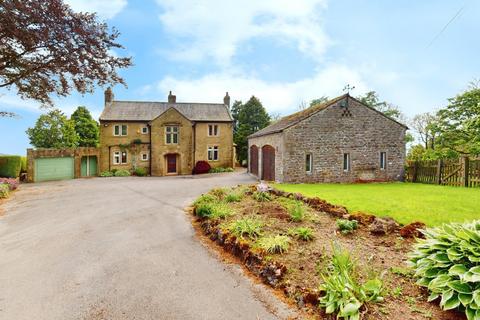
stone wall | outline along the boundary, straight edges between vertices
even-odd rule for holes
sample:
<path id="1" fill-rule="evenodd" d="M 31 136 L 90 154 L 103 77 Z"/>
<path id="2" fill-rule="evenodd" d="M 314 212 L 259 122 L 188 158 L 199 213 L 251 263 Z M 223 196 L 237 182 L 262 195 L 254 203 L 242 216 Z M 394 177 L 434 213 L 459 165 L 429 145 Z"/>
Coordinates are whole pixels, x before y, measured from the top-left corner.
<path id="1" fill-rule="evenodd" d="M 283 178 L 283 182 L 345 182 L 402 180 L 405 160 L 405 127 L 385 117 L 380 113 L 365 106 L 349 97 L 348 102 L 348 110 L 341 106 L 339 101 L 336 105 L 319 112 L 291 127 L 284 130 L 284 142 L 285 146 Z M 307 173 L 305 169 L 306 153 L 311 153 L 313 158 L 313 168 L 311 173 Z M 350 171 L 343 171 L 343 153 L 350 153 Z M 380 169 L 380 152 L 386 152 L 387 161 L 386 170 Z M 268 139 L 268 136 L 259 138 Z"/>
<path id="2" fill-rule="evenodd" d="M 262 147 L 266 145 L 272 146 L 275 150 L 275 181 L 280 182 L 284 180 L 284 170 L 283 166 L 284 164 L 283 159 L 285 152 L 285 147 L 284 142 L 283 133 L 278 133 L 252 138 L 248 139 L 248 162 L 249 166 L 248 171 L 250 172 L 250 148 L 255 144 L 258 148 L 258 178 L 262 178 Z"/>
<path id="3" fill-rule="evenodd" d="M 208 162 L 211 167 L 234 167 L 233 129 L 232 123 L 198 122 L 195 126 L 196 147 L 195 156 L 195 162 L 203 160 Z M 207 151 L 209 146 L 218 146 L 219 150 L 219 161 L 208 161 L 208 155 Z M 218 136 L 208 136 L 208 125 L 213 124 L 218 125 Z"/>
<path id="4" fill-rule="evenodd" d="M 27 149 L 27 182 L 34 182 L 35 172 L 35 165 L 34 160 L 40 158 L 49 158 L 70 157 L 74 157 L 74 177 L 77 178 L 81 177 L 81 160 L 83 156 L 97 156 L 97 163 L 100 163 L 101 159 L 101 152 L 100 148 L 90 147 L 81 147 L 77 148 L 53 149 Z"/>

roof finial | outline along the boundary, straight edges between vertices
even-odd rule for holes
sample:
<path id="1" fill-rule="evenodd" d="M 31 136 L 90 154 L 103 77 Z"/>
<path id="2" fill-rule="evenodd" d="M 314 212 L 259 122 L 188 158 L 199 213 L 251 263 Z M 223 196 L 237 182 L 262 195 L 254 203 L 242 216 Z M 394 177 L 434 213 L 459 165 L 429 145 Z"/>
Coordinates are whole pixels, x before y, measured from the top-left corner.
<path id="1" fill-rule="evenodd" d="M 343 91 L 347 93 L 348 96 L 351 90 L 352 92 L 355 88 L 355 86 L 350 86 L 352 85 L 348 84 L 343 88 Z"/>

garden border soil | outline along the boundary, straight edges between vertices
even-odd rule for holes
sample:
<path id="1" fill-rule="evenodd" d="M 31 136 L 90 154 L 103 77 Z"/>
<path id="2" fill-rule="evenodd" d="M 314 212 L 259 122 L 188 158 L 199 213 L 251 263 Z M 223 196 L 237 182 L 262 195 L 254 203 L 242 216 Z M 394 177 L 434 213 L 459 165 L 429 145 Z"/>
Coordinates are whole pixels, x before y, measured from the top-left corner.
<path id="1" fill-rule="evenodd" d="M 249 244 L 221 229 L 219 221 L 196 217 L 193 209 L 194 218 L 192 220 L 199 231 L 225 252 L 236 258 L 252 275 L 257 277 L 264 283 L 273 288 L 276 293 L 283 292 L 283 300 L 291 304 L 296 304 L 303 311 L 308 311 L 310 317 L 319 317 L 330 319 L 331 315 L 326 315 L 317 309 L 320 292 L 316 289 L 297 287 L 293 289 L 285 287 L 281 282 L 287 272 L 287 266 L 275 261 L 267 261 L 262 254 L 252 251 Z M 357 220 L 364 230 L 368 228 L 370 235 L 382 239 L 383 235 L 392 234 L 401 235 L 408 239 L 421 235 L 420 229 L 425 228 L 424 224 L 417 222 L 402 227 L 391 218 L 381 218 L 365 213 L 349 213 L 345 207 L 331 204 L 319 198 L 310 198 L 298 193 L 291 193 L 271 188 L 269 192 L 276 196 L 301 201 L 317 212 L 326 213 L 333 218 L 353 219 Z M 463 319 L 462 315 L 455 312 L 443 312 L 441 319 Z M 291 296 L 295 297 L 295 301 L 292 301 Z M 413 319 L 423 319 L 420 316 Z M 379 319 L 377 316 L 371 319 Z"/>

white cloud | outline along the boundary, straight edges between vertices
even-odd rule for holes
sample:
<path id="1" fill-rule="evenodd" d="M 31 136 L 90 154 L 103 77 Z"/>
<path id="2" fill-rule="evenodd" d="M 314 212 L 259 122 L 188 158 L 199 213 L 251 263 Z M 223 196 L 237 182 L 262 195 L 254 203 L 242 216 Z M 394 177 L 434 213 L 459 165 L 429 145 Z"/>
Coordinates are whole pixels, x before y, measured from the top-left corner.
<path id="1" fill-rule="evenodd" d="M 276 112 L 287 114 L 295 110 L 302 100 L 306 101 L 326 95 L 332 98 L 341 94 L 343 87 L 347 84 L 356 85 L 355 93 L 364 93 L 368 88 L 358 73 L 345 66 L 337 65 L 330 65 L 312 77 L 293 82 L 281 82 L 273 83 L 264 81 L 259 78 L 237 73 L 225 72 L 207 75 L 197 79 L 180 79 L 172 77 L 166 77 L 157 84 L 157 89 L 164 97 L 171 89 L 177 96 L 177 102 L 222 102 L 224 94 L 228 91 L 233 100 L 239 100 L 246 101 L 253 95 L 259 98 L 266 109 L 271 113 Z"/>
<path id="2" fill-rule="evenodd" d="M 160 20 L 168 33 L 176 38 L 179 46 L 169 51 L 170 57 L 181 60 L 198 61 L 207 58 L 213 58 L 222 65 L 228 65 L 241 43 L 253 38 L 268 37 L 284 43 L 288 42 L 296 45 L 298 50 L 317 59 L 321 58 L 329 42 L 328 38 L 323 30 L 319 16 L 320 9 L 326 6 L 326 0 L 308 0 L 302 1 L 280 0 L 246 0 L 242 1 L 230 0 L 209 0 L 205 1 L 187 0 L 156 0 L 164 11 L 160 16 Z"/>
<path id="3" fill-rule="evenodd" d="M 106 19 L 111 19 L 124 9 L 127 4 L 127 0 L 66 0 L 65 2 L 70 5 L 73 10 L 80 12 L 96 12 L 101 18 Z"/>

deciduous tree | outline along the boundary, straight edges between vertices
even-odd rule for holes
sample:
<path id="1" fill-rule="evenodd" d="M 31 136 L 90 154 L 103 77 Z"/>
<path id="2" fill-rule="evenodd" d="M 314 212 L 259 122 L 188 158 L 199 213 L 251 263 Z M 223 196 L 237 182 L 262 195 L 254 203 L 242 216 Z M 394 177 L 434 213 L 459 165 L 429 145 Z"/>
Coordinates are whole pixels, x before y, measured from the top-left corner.
<path id="1" fill-rule="evenodd" d="M 32 128 L 28 128 L 26 132 L 30 140 L 31 145 L 37 148 L 61 148 L 76 147 L 78 139 L 73 121 L 69 120 L 59 109 L 54 109 L 45 114 L 41 115 L 36 122 L 35 126 Z"/>
<path id="2" fill-rule="evenodd" d="M 130 66 L 132 62 L 130 57 L 119 57 L 111 50 L 123 47 L 116 41 L 120 33 L 115 29 L 110 30 L 106 23 L 99 21 L 96 15 L 91 13 L 79 13 L 75 12 L 61 0 L 27 0 L 23 1 L 15 0 L 2 0 L 0 4 L 0 88 L 15 90 L 20 97 L 36 100 L 43 105 L 49 106 L 53 105 L 51 95 L 66 96 L 75 90 L 83 94 L 93 92 L 96 85 L 102 86 L 126 83 L 117 73 L 117 69 Z"/>
<path id="3" fill-rule="evenodd" d="M 79 106 L 72 115 L 71 118 L 74 124 L 75 131 L 77 135 L 78 139 L 78 146 L 83 147 L 94 147 L 98 145 L 99 132 L 99 128 L 98 124 L 92 117 L 88 109 L 83 106 Z"/>
<path id="4" fill-rule="evenodd" d="M 398 121 L 404 121 L 405 118 L 398 106 L 392 104 L 385 101 L 380 101 L 378 94 L 374 91 L 369 91 L 365 95 L 357 97 L 357 99 L 368 106 L 377 110 L 381 112 L 387 116 L 394 119 Z"/>

